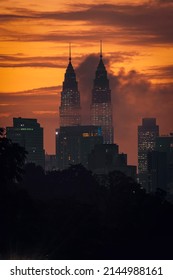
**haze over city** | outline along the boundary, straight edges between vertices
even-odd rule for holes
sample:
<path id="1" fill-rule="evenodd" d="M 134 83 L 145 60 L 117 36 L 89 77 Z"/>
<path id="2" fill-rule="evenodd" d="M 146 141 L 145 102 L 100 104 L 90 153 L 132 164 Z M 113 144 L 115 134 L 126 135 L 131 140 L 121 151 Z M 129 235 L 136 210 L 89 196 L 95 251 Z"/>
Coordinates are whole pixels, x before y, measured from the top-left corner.
<path id="1" fill-rule="evenodd" d="M 60 96 L 65 70 L 68 63 L 69 41 L 72 45 L 72 61 L 76 72 L 81 98 L 81 103 L 83 115 L 83 124 L 89 124 L 89 109 L 94 76 L 99 59 L 99 41 L 103 40 L 103 58 L 108 74 L 112 95 L 114 130 L 114 140 L 120 147 L 120 151 L 128 154 L 129 164 L 137 164 L 137 128 L 143 117 L 155 117 L 160 127 L 160 134 L 167 134 L 172 131 L 173 83 L 173 53 L 172 46 L 173 42 L 172 25 L 173 4 L 169 1 L 99 1 L 85 1 L 85 5 L 75 0 L 75 4 L 71 1 L 52 0 L 48 2 L 44 0 L 35 2 L 31 0 L 29 4 L 20 0 L 1 0 L 0 6 L 1 12 L 0 17 L 1 25 L 0 32 L 1 36 L 0 51 L 0 73 L 1 77 L 0 90 L 0 126 L 12 126 L 12 117 L 37 118 L 44 129 L 45 141 L 45 149 L 47 153 L 55 153 L 55 130 L 59 125 L 59 114 Z"/>

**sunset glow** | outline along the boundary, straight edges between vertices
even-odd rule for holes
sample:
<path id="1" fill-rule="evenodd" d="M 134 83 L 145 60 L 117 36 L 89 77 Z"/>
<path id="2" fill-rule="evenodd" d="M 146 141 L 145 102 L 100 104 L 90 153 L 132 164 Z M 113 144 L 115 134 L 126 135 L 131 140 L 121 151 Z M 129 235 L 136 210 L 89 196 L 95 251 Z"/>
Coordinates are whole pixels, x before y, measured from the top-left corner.
<path id="1" fill-rule="evenodd" d="M 0 86 L 0 127 L 11 126 L 13 117 L 37 118 L 44 129 L 45 139 L 45 149 L 47 153 L 55 153 L 55 130 L 59 125 L 59 105 L 61 88 L 66 67 L 68 63 L 68 43 L 72 43 L 72 62 L 76 72 L 81 97 L 83 112 L 86 113 L 90 105 L 91 91 L 96 68 L 99 58 L 99 41 L 103 40 L 103 59 L 107 68 L 112 94 L 115 141 L 120 147 L 120 151 L 128 154 L 129 163 L 136 164 L 137 154 L 137 128 L 143 117 L 156 117 L 161 133 L 167 134 L 173 130 L 173 39 L 172 29 L 173 25 L 173 6 L 172 1 L 164 0 L 138 0 L 106 1 L 98 0 L 93 2 L 88 0 L 83 4 L 79 1 L 49 0 L 36 1 L 8 0 L 0 0 L 0 75 L 1 79 Z M 86 123 L 88 119 L 84 114 L 83 118 Z"/>

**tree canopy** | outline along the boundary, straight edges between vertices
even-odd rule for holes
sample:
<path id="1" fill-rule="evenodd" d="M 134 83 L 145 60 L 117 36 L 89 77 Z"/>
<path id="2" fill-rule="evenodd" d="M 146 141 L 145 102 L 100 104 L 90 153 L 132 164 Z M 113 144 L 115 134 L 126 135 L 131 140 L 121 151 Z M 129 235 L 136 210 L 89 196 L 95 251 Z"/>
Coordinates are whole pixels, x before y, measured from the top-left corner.
<path id="1" fill-rule="evenodd" d="M 0 177 L 1 185 L 7 184 L 9 182 L 18 182 L 22 179 L 23 169 L 25 162 L 27 151 L 26 153 L 25 149 L 16 143 L 13 143 L 10 139 L 6 138 L 3 131 L 1 129 L 0 140 Z"/>

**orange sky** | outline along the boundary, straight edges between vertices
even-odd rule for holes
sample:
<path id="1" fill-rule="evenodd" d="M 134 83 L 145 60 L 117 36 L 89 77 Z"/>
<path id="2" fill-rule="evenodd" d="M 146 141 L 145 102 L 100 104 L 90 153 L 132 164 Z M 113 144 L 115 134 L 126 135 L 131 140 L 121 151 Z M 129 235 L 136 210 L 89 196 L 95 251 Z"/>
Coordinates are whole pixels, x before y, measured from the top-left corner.
<path id="1" fill-rule="evenodd" d="M 173 5 L 171 0 L 123 1 L 85 1 L 83 5 L 80 1 L 48 0 L 0 0 L 0 7 L 0 126 L 11 126 L 13 117 L 27 117 L 37 118 L 44 128 L 45 138 L 45 148 L 48 153 L 55 153 L 54 132 L 59 123 L 59 116 L 58 111 L 60 92 L 66 66 L 68 62 L 68 43 L 72 42 L 72 61 L 77 74 L 81 96 L 82 105 L 86 114 L 89 107 L 91 90 L 95 72 L 98 61 L 99 41 L 103 39 L 103 46 L 104 60 L 109 74 L 114 114 L 115 142 L 119 144 L 121 151 L 128 153 L 129 163 L 136 164 L 137 154 L 137 127 L 141 122 L 141 117 L 156 117 L 162 134 L 173 132 L 173 47 L 173 34 L 172 30 L 173 22 Z"/>

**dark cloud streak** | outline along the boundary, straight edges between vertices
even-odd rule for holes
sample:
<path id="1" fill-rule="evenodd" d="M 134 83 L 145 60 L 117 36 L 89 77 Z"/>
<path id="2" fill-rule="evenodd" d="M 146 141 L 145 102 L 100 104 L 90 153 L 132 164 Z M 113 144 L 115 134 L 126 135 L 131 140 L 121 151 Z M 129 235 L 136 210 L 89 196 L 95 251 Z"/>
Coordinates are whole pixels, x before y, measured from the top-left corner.
<path id="1" fill-rule="evenodd" d="M 23 20 L 40 21 L 48 21 L 52 20 L 60 23 L 64 21 L 71 23 L 72 22 L 80 22 L 87 23 L 91 26 L 97 26 L 98 27 L 106 26 L 111 28 L 111 31 L 104 31 L 108 38 L 112 35 L 123 33 L 123 37 L 126 38 L 126 42 L 130 44 L 138 43 L 139 41 L 146 44 L 156 44 L 173 43 L 173 34 L 172 30 L 173 22 L 173 7 L 167 0 L 167 5 L 158 5 L 157 2 L 150 2 L 139 5 L 122 5 L 114 4 L 87 5 L 81 6 L 81 10 L 77 11 L 71 11 L 61 12 L 57 11 L 53 12 L 38 12 L 32 10 L 22 9 L 15 10 L 8 14 L 0 14 L 0 22 L 10 22 Z M 66 37 L 58 33 L 54 34 L 50 33 L 45 35 L 37 34 L 28 35 L 26 31 L 26 36 L 22 36 L 21 40 L 32 41 L 57 41 L 57 36 L 62 39 Z M 85 32 L 79 29 L 78 35 L 77 33 L 70 34 L 73 40 L 81 40 L 82 34 L 86 39 L 87 35 L 92 41 L 92 35 L 98 37 L 98 29 L 93 31 L 91 27 L 91 32 Z M 124 42 L 120 35 L 119 40 Z M 164 1 L 158 1 L 161 3 Z"/>
<path id="2" fill-rule="evenodd" d="M 23 54 L 11 55 L 7 55 L 4 54 L 0 55 L 0 67 L 2 68 L 13 67 L 38 67 L 59 68 L 63 68 L 65 69 L 67 65 L 68 57 L 66 56 L 45 56 L 27 57 L 27 56 Z M 113 52 L 107 53 L 107 56 L 112 58 L 111 59 L 112 63 L 117 62 L 124 62 L 124 61 L 128 62 L 132 60 L 134 56 L 140 55 L 138 53 L 133 51 L 129 52 L 125 52 L 121 51 L 119 52 Z M 81 61 L 84 60 L 85 56 L 75 56 L 75 63 L 80 64 Z"/>
<path id="3" fill-rule="evenodd" d="M 164 66 L 154 66 L 147 69 L 148 73 L 147 76 L 151 78 L 160 79 L 172 79 L 173 77 L 173 65 L 168 65 Z"/>

